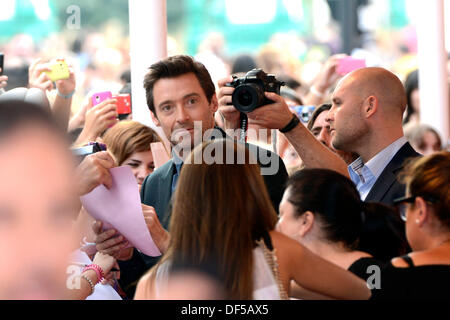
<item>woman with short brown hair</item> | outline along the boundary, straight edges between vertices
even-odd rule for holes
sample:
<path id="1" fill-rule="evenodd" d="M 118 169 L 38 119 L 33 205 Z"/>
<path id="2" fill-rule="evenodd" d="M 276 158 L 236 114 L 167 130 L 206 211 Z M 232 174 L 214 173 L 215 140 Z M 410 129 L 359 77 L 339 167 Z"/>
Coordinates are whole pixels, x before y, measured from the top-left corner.
<path id="1" fill-rule="evenodd" d="M 150 144 L 154 142 L 159 142 L 162 140 L 153 129 L 135 121 L 121 121 L 107 131 L 103 137 L 103 141 L 107 145 L 108 149 L 115 159 L 118 166 L 125 165 L 130 166 L 140 186 L 146 177 L 155 169 L 153 157 L 150 148 Z"/>

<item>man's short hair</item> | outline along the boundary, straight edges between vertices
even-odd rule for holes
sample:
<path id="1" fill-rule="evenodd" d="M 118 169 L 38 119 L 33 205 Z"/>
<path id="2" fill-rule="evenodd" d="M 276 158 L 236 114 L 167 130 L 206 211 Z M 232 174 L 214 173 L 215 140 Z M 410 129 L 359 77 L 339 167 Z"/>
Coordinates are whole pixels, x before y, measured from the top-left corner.
<path id="1" fill-rule="evenodd" d="M 202 88 L 209 104 L 215 92 L 215 86 L 207 69 L 203 64 L 186 55 L 177 55 L 175 56 L 169 57 L 151 65 L 147 73 L 144 78 L 144 86 L 146 93 L 147 104 L 150 110 L 156 115 L 153 93 L 154 86 L 157 81 L 164 78 L 174 78 L 189 73 L 193 73 L 198 80 Z"/>
<path id="2" fill-rule="evenodd" d="M 307 124 L 307 128 L 311 131 L 317 118 L 323 111 L 327 111 L 331 109 L 332 105 L 328 103 L 325 103 L 316 108 L 313 112 L 310 119 Z"/>

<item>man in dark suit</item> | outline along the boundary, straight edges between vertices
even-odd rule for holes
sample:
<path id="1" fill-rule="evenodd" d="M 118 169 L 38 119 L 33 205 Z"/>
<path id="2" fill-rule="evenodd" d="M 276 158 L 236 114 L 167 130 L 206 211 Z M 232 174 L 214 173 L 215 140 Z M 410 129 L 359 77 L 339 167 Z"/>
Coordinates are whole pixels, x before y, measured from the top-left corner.
<path id="1" fill-rule="evenodd" d="M 141 200 L 144 205 L 143 210 L 152 237 L 161 252 L 165 252 L 169 244 L 170 236 L 167 230 L 171 212 L 170 208 L 171 202 L 184 161 L 194 147 L 200 144 L 204 139 L 219 138 L 232 139 L 221 129 L 215 126 L 214 115 L 217 110 L 218 106 L 214 83 L 204 65 L 195 61 L 189 56 L 180 55 L 167 58 L 152 65 L 144 79 L 147 101 L 154 123 L 162 128 L 172 147 L 172 158 L 165 164 L 156 170 L 144 180 L 141 189 Z M 283 162 L 277 154 L 253 145 L 245 144 L 253 153 L 259 165 L 275 210 L 277 211 L 283 194 L 288 175 Z M 132 282 L 138 280 L 141 275 L 158 261 L 160 257 L 150 257 L 134 250 L 133 255 L 126 261 L 119 261 L 121 272 L 121 284 L 127 291 L 127 285 Z"/>

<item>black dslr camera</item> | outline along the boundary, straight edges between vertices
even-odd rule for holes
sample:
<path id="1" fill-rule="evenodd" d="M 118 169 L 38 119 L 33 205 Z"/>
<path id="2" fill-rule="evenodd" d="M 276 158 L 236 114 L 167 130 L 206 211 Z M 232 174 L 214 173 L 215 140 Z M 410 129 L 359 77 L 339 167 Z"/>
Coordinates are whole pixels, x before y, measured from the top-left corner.
<path id="1" fill-rule="evenodd" d="M 253 69 L 246 74 L 245 76 L 240 78 L 233 76 L 233 81 L 226 84 L 226 86 L 235 88 L 235 89 L 232 95 L 232 103 L 237 110 L 244 113 L 250 112 L 259 107 L 272 103 L 274 102 L 266 98 L 264 92 L 273 92 L 279 95 L 280 93 L 280 87 L 286 83 L 276 80 L 275 75 L 267 74 L 261 69 Z"/>

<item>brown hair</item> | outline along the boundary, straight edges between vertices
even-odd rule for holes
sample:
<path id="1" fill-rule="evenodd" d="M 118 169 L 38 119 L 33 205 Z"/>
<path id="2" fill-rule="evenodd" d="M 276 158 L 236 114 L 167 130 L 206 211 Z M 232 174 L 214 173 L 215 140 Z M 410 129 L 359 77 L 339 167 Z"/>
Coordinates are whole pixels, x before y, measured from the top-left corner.
<path id="1" fill-rule="evenodd" d="M 252 299 L 253 287 L 253 250 L 256 241 L 275 228 L 277 217 L 272 205 L 262 177 L 260 173 L 260 167 L 249 160 L 251 156 L 248 149 L 241 144 L 230 139 L 219 139 L 205 142 L 194 149 L 190 156 L 190 160 L 202 158 L 206 148 L 216 150 L 216 154 L 235 154 L 245 154 L 245 164 L 221 164 L 217 163 L 209 164 L 192 164 L 188 161 L 183 165 L 178 183 L 170 224 L 171 241 L 167 252 L 160 263 L 166 260 L 172 260 L 175 256 L 181 259 L 188 259 L 200 264 L 215 260 L 219 274 L 223 280 L 223 286 L 229 299 Z"/>
<path id="2" fill-rule="evenodd" d="M 135 152 L 150 151 L 150 143 L 162 141 L 161 139 L 153 129 L 135 121 L 121 121 L 108 130 L 103 137 L 104 142 L 116 161 L 117 165 L 121 165 L 125 160 Z"/>
<path id="3" fill-rule="evenodd" d="M 450 152 L 442 151 L 430 155 L 418 158 L 408 163 L 402 172 L 400 177 L 403 183 L 406 183 L 408 189 L 411 196 L 417 196 L 435 199 L 433 206 L 435 215 L 445 228 L 450 228 L 450 156 Z"/>
<path id="4" fill-rule="evenodd" d="M 169 57 L 151 65 L 148 72 L 144 78 L 144 86 L 146 93 L 147 104 L 150 110 L 156 115 L 155 107 L 153 99 L 153 89 L 156 82 L 163 78 L 174 78 L 189 73 L 193 73 L 198 80 L 202 88 L 209 103 L 211 103 L 211 100 L 215 92 L 215 86 L 207 69 L 203 64 L 186 55 L 178 55 Z"/>
<path id="5" fill-rule="evenodd" d="M 307 124 L 307 127 L 309 131 L 311 131 L 314 125 L 314 123 L 320 114 L 324 111 L 328 111 L 331 109 L 332 105 L 330 103 L 326 103 L 321 105 L 320 106 L 315 108 Z"/>

